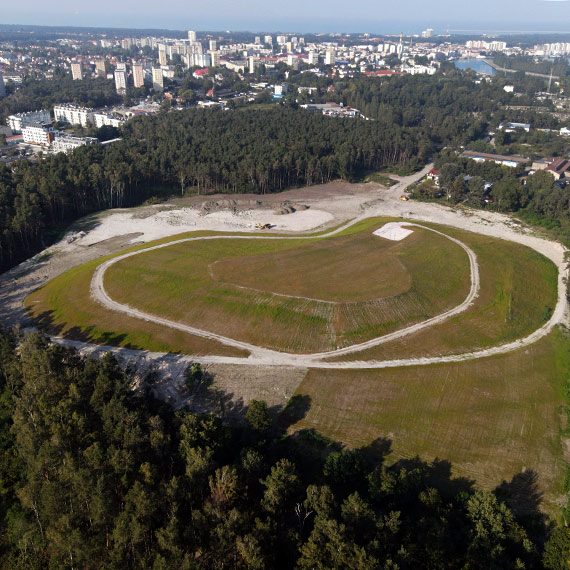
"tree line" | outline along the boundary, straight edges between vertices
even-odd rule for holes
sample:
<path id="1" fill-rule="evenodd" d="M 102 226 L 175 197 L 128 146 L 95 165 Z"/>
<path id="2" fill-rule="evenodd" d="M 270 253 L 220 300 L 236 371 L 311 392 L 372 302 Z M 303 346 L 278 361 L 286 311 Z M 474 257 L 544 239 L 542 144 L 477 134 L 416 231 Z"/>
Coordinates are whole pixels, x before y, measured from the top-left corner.
<path id="1" fill-rule="evenodd" d="M 551 174 L 544 170 L 539 170 L 525 177 L 525 165 L 520 165 L 515 168 L 499 165 L 492 162 L 477 162 L 467 158 L 463 158 L 453 151 L 446 150 L 439 153 L 435 159 L 435 166 L 439 171 L 439 187 L 427 181 L 419 185 L 414 192 L 414 197 L 421 199 L 434 199 L 439 197 L 443 200 L 454 204 L 463 203 L 469 206 L 507 213 L 514 213 L 525 221 L 551 230 L 565 244 L 570 244 L 570 186 L 559 184 Z M 486 182 L 492 183 L 492 188 L 485 193 L 484 189 Z"/>
<path id="2" fill-rule="evenodd" d="M 358 180 L 367 172 L 393 167 L 408 171 L 423 164 L 437 147 L 477 140 L 485 133 L 491 114 L 510 96 L 497 86 L 475 83 L 459 74 L 448 77 L 394 77 L 386 81 L 364 78 L 334 84 L 333 98 L 360 109 L 370 120 L 341 120 L 286 106 L 269 109 L 245 108 L 232 111 L 190 109 L 134 118 L 123 127 L 122 141 L 109 145 L 80 148 L 68 155 L 50 155 L 33 164 L 23 161 L 0 167 L 0 269 L 5 269 L 43 249 L 69 222 L 97 210 L 134 205 L 154 196 L 189 193 L 238 192 L 268 193 L 305 185 L 325 183 L 334 179 Z M 72 88 L 83 89 L 84 82 L 61 81 Z M 101 81 L 102 88 L 107 89 L 107 82 Z"/>
<path id="3" fill-rule="evenodd" d="M 251 401 L 242 424 L 228 423 L 224 414 L 195 414 L 186 409 L 176 412 L 151 396 L 152 376 L 133 391 L 133 378 L 119 368 L 111 354 L 97 361 L 80 357 L 74 350 L 54 345 L 35 333 L 22 340 L 4 332 L 0 334 L 0 567 L 4 568 L 147 568 L 151 569 L 292 568 L 378 569 L 535 568 L 565 568 L 570 542 L 568 528 L 558 528 L 538 511 L 539 496 L 532 473 L 521 474 L 490 492 L 477 490 L 471 481 L 451 476 L 451 465 L 444 461 L 424 462 L 417 458 L 388 464 L 389 441 L 381 440 L 359 450 L 345 449 L 310 430 L 287 436 L 285 431 L 311 404 L 300 395 L 274 419 L 263 401 Z M 188 390 L 203 390 L 205 372 L 195 364 L 188 373 Z"/>
<path id="4" fill-rule="evenodd" d="M 48 155 L 36 163 L 21 161 L 0 168 L 0 267 L 4 269 L 45 247 L 56 231 L 71 221 L 96 210 L 137 204 L 152 196 L 189 192 L 275 192 L 291 187 L 321 183 L 340 178 L 351 180 L 368 170 L 393 165 L 419 165 L 426 157 L 430 143 L 425 141 L 423 154 L 413 131 L 393 125 L 389 130 L 375 122 L 355 121 L 338 121 L 307 112 L 276 108 L 268 111 L 252 110 L 230 112 L 196 110 L 176 111 L 133 119 L 123 128 L 123 141 L 104 146 L 83 147 L 69 154 Z"/>

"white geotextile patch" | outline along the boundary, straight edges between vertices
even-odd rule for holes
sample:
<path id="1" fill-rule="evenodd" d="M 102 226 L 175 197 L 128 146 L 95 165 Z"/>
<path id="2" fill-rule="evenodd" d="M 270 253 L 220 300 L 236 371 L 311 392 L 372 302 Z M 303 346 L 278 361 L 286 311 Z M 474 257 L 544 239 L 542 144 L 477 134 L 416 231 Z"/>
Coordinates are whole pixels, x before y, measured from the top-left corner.
<path id="1" fill-rule="evenodd" d="M 405 238 L 413 232 L 413 230 L 402 227 L 406 223 L 394 222 L 386 223 L 386 224 L 377 230 L 373 232 L 374 235 L 390 240 L 395 241 L 399 241 Z"/>

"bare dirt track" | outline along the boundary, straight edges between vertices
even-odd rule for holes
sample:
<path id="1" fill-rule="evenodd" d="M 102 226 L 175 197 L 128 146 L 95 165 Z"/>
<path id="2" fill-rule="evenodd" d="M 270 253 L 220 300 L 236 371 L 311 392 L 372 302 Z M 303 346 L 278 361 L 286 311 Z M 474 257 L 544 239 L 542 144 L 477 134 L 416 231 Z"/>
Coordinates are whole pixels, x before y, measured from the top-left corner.
<path id="1" fill-rule="evenodd" d="M 402 202 L 399 197 L 408 185 L 424 176 L 433 165 L 429 164 L 420 173 L 400 179 L 398 183 L 388 190 L 376 184 L 351 185 L 340 182 L 282 193 L 278 199 L 307 203 L 308 209 L 281 217 L 283 221 L 279 232 L 293 231 L 297 226 L 298 214 L 303 216 L 303 225 L 314 211 L 313 230 L 322 227 L 324 218 L 329 227 L 343 221 L 375 216 L 392 216 L 418 221 L 433 222 L 521 243 L 538 251 L 553 261 L 559 269 L 559 293 L 556 308 L 549 322 L 525 338 L 504 345 L 466 354 L 429 358 L 358 362 L 323 362 L 323 358 L 332 355 L 324 353 L 315 358 L 284 355 L 256 347 L 249 359 L 208 356 L 199 359 L 207 363 L 227 364 L 313 366 L 329 368 L 378 368 L 423 365 L 439 362 L 454 362 L 508 352 L 537 341 L 549 332 L 554 325 L 566 321 L 565 279 L 567 270 L 564 260 L 564 249 L 560 244 L 536 237 L 507 216 L 492 213 L 448 208 L 434 204 L 415 202 Z M 170 217 L 162 221 L 163 235 L 173 235 L 172 219 L 176 220 L 179 205 L 187 208 L 191 203 L 177 200 L 165 210 L 136 209 L 127 213 L 135 222 L 128 224 L 123 210 L 115 214 L 111 212 L 88 223 L 93 227 L 72 231 L 60 242 L 42 254 L 2 276 L 2 294 L 0 298 L 0 316 L 4 325 L 27 324 L 22 302 L 29 292 L 71 267 L 139 242 L 159 237 L 160 219 L 166 211 Z M 192 229 L 221 229 L 255 231 L 250 222 L 253 217 L 262 220 L 266 210 L 261 209 L 247 217 L 226 211 L 233 223 L 228 224 L 224 216 L 213 219 L 203 215 Z M 133 231 L 142 227 L 136 220 L 142 219 L 154 228 L 149 237 Z M 179 232 L 189 228 L 174 224 Z M 106 239 L 93 242 L 97 235 Z M 350 352 L 361 350 L 349 347 Z M 117 223 L 112 216 L 120 216 Z"/>
<path id="2" fill-rule="evenodd" d="M 250 356 L 247 360 L 263 365 L 273 366 L 278 365 L 287 366 L 320 367 L 322 359 L 335 357 L 358 352 L 402 337 L 430 327 L 466 310 L 477 296 L 480 286 L 479 272 L 475 253 L 462 242 L 436 230 L 408 222 L 400 224 L 407 227 L 419 227 L 445 237 L 463 248 L 469 257 L 471 280 L 470 290 L 466 298 L 461 304 L 430 319 L 380 337 L 339 349 L 306 355 L 299 355 L 271 350 L 161 317 L 144 312 L 124 304 L 119 303 L 112 299 L 104 288 L 104 275 L 109 268 L 120 261 L 146 252 L 160 249 L 181 243 L 220 239 L 236 240 L 251 239 L 275 240 L 292 239 L 298 240 L 300 238 L 233 236 L 209 236 L 189 238 L 154 246 L 115 257 L 101 264 L 94 272 L 91 287 L 91 296 L 106 308 L 134 317 L 179 330 L 187 333 L 217 341 L 223 344 L 250 352 Z M 362 216 L 322 236 L 324 238 L 333 236 L 364 219 L 367 216 Z M 361 367 L 359 363 L 356 367 Z"/>

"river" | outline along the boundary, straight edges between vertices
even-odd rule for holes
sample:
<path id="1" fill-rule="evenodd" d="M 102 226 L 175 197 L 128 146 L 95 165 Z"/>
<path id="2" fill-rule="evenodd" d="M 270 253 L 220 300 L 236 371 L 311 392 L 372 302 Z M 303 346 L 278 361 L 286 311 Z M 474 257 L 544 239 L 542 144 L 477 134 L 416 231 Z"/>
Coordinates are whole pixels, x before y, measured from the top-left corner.
<path id="1" fill-rule="evenodd" d="M 459 69 L 465 70 L 468 68 L 470 68 L 478 73 L 489 75 L 495 75 L 497 72 L 482 59 L 462 59 L 454 61 L 454 65 Z"/>

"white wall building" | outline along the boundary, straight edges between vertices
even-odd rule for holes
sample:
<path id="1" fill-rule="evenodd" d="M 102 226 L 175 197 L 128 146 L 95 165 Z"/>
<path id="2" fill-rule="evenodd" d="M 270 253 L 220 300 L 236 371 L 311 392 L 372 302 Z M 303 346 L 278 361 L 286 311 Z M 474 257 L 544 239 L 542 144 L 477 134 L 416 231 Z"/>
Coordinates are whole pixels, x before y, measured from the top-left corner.
<path id="1" fill-rule="evenodd" d="M 54 117 L 56 121 L 65 123 L 76 124 L 86 127 L 93 123 L 93 110 L 89 108 L 85 108 L 70 104 L 65 104 L 63 105 L 58 105 L 54 107 Z"/>
<path id="2" fill-rule="evenodd" d="M 51 150 L 55 153 L 71 151 L 78 147 L 90 144 L 98 144 L 98 139 L 91 137 L 78 137 L 73 135 L 61 133 L 57 135 L 54 139 L 51 145 Z"/>
<path id="3" fill-rule="evenodd" d="M 55 138 L 55 131 L 50 123 L 34 122 L 36 123 L 31 123 L 22 128 L 23 142 L 45 146 L 49 146 Z"/>
<path id="4" fill-rule="evenodd" d="M 217 51 L 209 51 L 208 54 L 210 55 L 211 59 L 211 66 L 214 67 L 219 67 L 220 65 L 220 51 L 215 50 Z"/>
<path id="5" fill-rule="evenodd" d="M 104 126 L 110 126 L 118 128 L 124 123 L 124 119 L 119 115 L 114 113 L 94 112 L 93 117 L 94 123 L 97 128 Z"/>
<path id="6" fill-rule="evenodd" d="M 153 89 L 156 91 L 162 91 L 164 87 L 163 72 L 161 68 L 153 68 L 152 71 L 152 75 Z"/>
<path id="7" fill-rule="evenodd" d="M 120 70 L 116 70 L 114 74 L 116 89 L 117 93 L 124 95 L 126 94 L 127 86 L 127 72 Z"/>
<path id="8" fill-rule="evenodd" d="M 28 112 L 11 115 L 7 118 L 7 124 L 14 134 L 21 133 L 23 128 L 29 124 L 38 122 L 43 123 L 49 123 L 51 120 L 50 113 L 45 110 Z"/>

